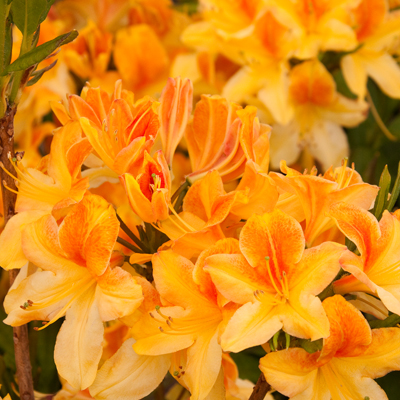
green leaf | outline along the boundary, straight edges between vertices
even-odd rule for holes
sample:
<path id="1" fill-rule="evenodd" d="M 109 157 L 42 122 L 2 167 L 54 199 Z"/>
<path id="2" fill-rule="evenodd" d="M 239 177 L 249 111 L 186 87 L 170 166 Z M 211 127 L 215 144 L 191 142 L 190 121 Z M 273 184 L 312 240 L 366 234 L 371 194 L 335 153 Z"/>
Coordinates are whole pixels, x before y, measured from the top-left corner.
<path id="1" fill-rule="evenodd" d="M 14 0 L 11 6 L 11 10 L 13 17 L 13 21 L 20 31 L 22 32 L 23 36 L 28 36 L 34 33 L 37 29 L 41 21 L 43 21 L 42 16 L 47 8 L 47 0 Z"/>
<path id="2" fill-rule="evenodd" d="M 387 210 L 390 212 L 393 208 L 399 196 L 400 192 L 400 164 L 399 162 L 398 169 L 396 180 L 392 190 L 390 198 L 387 206 Z"/>
<path id="3" fill-rule="evenodd" d="M 26 53 L 20 57 L 16 59 L 13 63 L 9 65 L 4 74 L 19 71 L 25 70 L 39 63 L 45 59 L 61 46 L 71 42 L 78 36 L 78 32 L 75 30 L 71 31 L 71 32 L 61 35 L 56 38 L 37 47 Z"/>
<path id="4" fill-rule="evenodd" d="M 58 60 L 55 60 L 55 61 L 46 67 L 37 71 L 31 74 L 32 77 L 28 82 L 26 86 L 31 86 L 37 82 L 38 82 L 45 72 L 46 72 L 53 68 L 56 64 Z"/>
<path id="5" fill-rule="evenodd" d="M 377 199 L 376 199 L 374 208 L 372 212 L 379 221 L 383 212 L 387 207 L 388 201 L 388 197 L 391 181 L 391 177 L 389 172 L 387 166 L 385 166 L 380 179 L 379 183 L 380 189 L 378 193 Z"/>
<path id="6" fill-rule="evenodd" d="M 37 30 L 39 26 L 46 18 L 51 6 L 55 0 L 14 0 L 11 6 L 11 11 L 13 16 L 13 20 L 15 24 L 24 36 L 29 36 L 33 34 Z"/>

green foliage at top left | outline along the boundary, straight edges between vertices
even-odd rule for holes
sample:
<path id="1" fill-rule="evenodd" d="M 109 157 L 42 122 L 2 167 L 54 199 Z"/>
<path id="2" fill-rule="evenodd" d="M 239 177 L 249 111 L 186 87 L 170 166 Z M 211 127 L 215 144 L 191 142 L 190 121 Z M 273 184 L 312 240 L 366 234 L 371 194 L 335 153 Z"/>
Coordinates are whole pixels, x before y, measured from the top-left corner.
<path id="1" fill-rule="evenodd" d="M 43 61 L 55 55 L 55 51 L 60 47 L 72 41 L 77 37 L 78 33 L 74 30 L 47 42 L 37 46 L 40 32 L 40 25 L 46 18 L 51 6 L 55 0 L 0 0 L 0 118 L 3 117 L 8 107 L 12 108 L 17 106 L 23 90 L 26 85 L 31 85 L 35 83 L 40 79 L 42 75 L 54 66 L 55 62 L 37 71 L 38 64 Z M 21 31 L 22 35 L 22 40 L 18 58 L 12 64 L 12 33 L 14 24 Z"/>

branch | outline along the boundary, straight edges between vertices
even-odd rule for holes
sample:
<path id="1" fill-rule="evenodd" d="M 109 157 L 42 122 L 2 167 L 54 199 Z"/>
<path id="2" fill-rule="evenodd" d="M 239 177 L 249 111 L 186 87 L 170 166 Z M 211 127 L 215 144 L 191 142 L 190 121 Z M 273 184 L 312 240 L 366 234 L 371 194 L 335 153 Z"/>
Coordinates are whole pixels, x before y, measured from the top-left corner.
<path id="1" fill-rule="evenodd" d="M 21 400 L 34 400 L 34 394 L 31 365 L 30 361 L 28 333 L 27 325 L 17 327 L 13 327 L 13 333 L 15 357 L 19 390 Z M 1 142 L 0 151 L 0 159 L 2 167 L 12 175 L 17 176 L 11 161 L 14 156 L 14 116 L 17 109 L 8 107 L 4 116 L 0 121 L 0 138 Z M 1 168 L 0 172 L 4 211 L 4 215 L 5 225 L 15 213 L 16 194 L 14 193 L 17 189 L 14 179 Z M 10 282 L 11 287 L 19 272 L 18 270 L 11 270 L 9 274 Z"/>
<path id="2" fill-rule="evenodd" d="M 255 387 L 254 386 L 253 391 L 249 399 L 250 400 L 263 400 L 268 392 L 271 388 L 271 386 L 266 381 L 263 373 L 261 373 Z"/>

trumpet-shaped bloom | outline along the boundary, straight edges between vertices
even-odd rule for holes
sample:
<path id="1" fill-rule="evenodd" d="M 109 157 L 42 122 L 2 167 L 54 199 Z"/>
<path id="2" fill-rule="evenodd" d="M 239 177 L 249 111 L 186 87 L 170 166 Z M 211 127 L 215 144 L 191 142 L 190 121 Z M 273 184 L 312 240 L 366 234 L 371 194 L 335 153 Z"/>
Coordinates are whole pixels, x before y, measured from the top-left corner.
<path id="1" fill-rule="evenodd" d="M 140 320 L 133 328 L 137 335 L 138 339 L 134 346 L 136 353 L 151 356 L 167 354 L 173 354 L 172 358 L 171 373 L 181 384 L 189 389 L 194 400 L 205 399 L 215 387 L 216 383 L 223 385 L 221 369 L 222 355 L 221 347 L 218 343 L 218 331 L 222 318 L 222 312 L 216 301 L 215 295 L 215 289 L 210 281 L 203 278 L 203 273 L 196 274 L 194 265 L 188 260 L 170 250 L 158 253 L 153 256 L 153 264 L 155 284 L 163 302 L 167 302 L 168 306 L 162 307 L 158 306 L 150 313 L 152 324 L 148 324 L 149 314 Z"/>
<path id="2" fill-rule="evenodd" d="M 171 181 L 168 166 L 161 151 L 158 151 L 153 159 L 146 151 L 142 167 L 139 172 L 136 178 L 130 174 L 124 174 L 119 178 L 125 189 L 132 209 L 143 221 L 151 223 L 167 219 L 169 214 L 170 195 Z"/>
<path id="3" fill-rule="evenodd" d="M 342 165 L 342 167 L 328 170 L 323 176 L 316 176 L 317 171 L 314 168 L 310 173 L 310 175 L 302 174 L 295 170 L 288 168 L 284 162 L 282 162 L 282 170 L 286 176 L 274 173 L 270 174 L 282 192 L 281 196 L 278 201 L 277 207 L 281 209 L 294 217 L 300 222 L 305 221 L 305 226 L 304 233 L 308 247 L 312 246 L 321 234 L 325 233 L 335 226 L 335 222 L 327 213 L 331 205 L 341 201 L 361 207 L 367 210 L 371 208 L 379 189 L 378 187 L 363 182 L 358 173 L 346 166 L 347 162 Z"/>
<path id="4" fill-rule="evenodd" d="M 331 206 L 329 213 L 336 222 L 340 230 L 352 241 L 358 246 L 360 257 L 349 251 L 343 254 L 340 261 L 343 269 L 351 273 L 352 275 L 344 277 L 334 283 L 334 291 L 343 294 L 356 291 L 371 293 L 379 297 L 388 309 L 396 314 L 400 313 L 400 297 L 399 293 L 400 275 L 398 266 L 400 262 L 400 251 L 399 246 L 400 236 L 400 226 L 399 213 L 391 214 L 385 211 L 380 222 L 370 213 L 355 206 L 343 203 L 339 203 Z"/>
<path id="5" fill-rule="evenodd" d="M 214 169 L 218 171 L 224 182 L 237 179 L 244 171 L 247 159 L 254 160 L 263 170 L 268 171 L 269 155 L 269 139 L 270 127 L 264 124 L 260 124 L 256 116 L 257 108 L 249 106 L 242 110 L 240 106 L 234 103 L 229 104 L 225 99 L 219 96 L 203 96 L 201 101 L 196 106 L 193 121 L 186 133 L 186 138 L 193 172 L 188 177 L 189 181 L 194 181 L 204 176 L 209 170 Z"/>
<path id="6" fill-rule="evenodd" d="M 88 187 L 88 179 L 80 176 L 81 165 L 93 149 L 88 140 L 82 137 L 82 133 L 78 122 L 70 122 L 63 127 L 55 131 L 49 156 L 43 158 L 38 168 L 25 168 L 20 162 L 13 162 L 17 173 L 16 180 L 18 184 L 16 207 L 17 214 L 11 218 L 0 238 L 0 245 L 3 250 L 0 255 L 0 265 L 6 269 L 21 268 L 27 261 L 21 247 L 21 231 L 25 225 L 53 212 L 57 219 L 63 214 L 68 207 L 80 201 Z"/>
<path id="7" fill-rule="evenodd" d="M 377 399 L 387 399 L 386 394 L 373 379 L 386 375 L 390 371 L 400 369 L 400 350 L 398 343 L 400 332 L 399 328 L 384 328 L 371 330 L 363 315 L 353 306 L 337 295 L 326 299 L 323 305 L 329 319 L 331 328 L 331 334 L 324 342 L 323 350 L 310 354 L 300 348 L 296 348 L 270 353 L 261 359 L 260 367 L 268 382 L 276 389 L 291 399 L 330 400 Z"/>
<path id="8" fill-rule="evenodd" d="M 293 218 L 276 209 L 272 212 L 259 216 L 255 215 L 251 217 L 241 231 L 237 252 L 209 256 L 205 262 L 205 268 L 218 290 L 226 299 L 242 305 L 230 319 L 221 338 L 221 344 L 224 350 L 237 352 L 247 348 L 265 343 L 280 329 L 296 337 L 316 339 L 329 336 L 329 324 L 320 301 L 316 296 L 331 282 L 340 269 L 339 258 L 345 248 L 335 243 L 327 242 L 312 249 L 304 250 L 305 242 L 300 224 Z"/>
<path id="9" fill-rule="evenodd" d="M 132 93 L 122 90 L 121 81 L 117 81 L 113 92 L 111 96 L 101 89 L 88 87 L 83 89 L 81 96 L 74 95 L 68 96 L 68 103 L 64 106 L 59 103 L 52 103 L 53 110 L 60 122 L 64 123 L 70 119 L 80 121 L 83 130 L 94 149 L 104 164 L 108 167 L 108 171 L 101 168 L 91 168 L 84 173 L 85 177 L 100 174 L 116 177 L 127 172 L 136 175 L 143 162 L 144 152 L 150 150 L 153 144 L 159 128 L 159 124 L 156 109 L 157 103 L 147 97 L 134 102 Z"/>
<path id="10" fill-rule="evenodd" d="M 142 302 L 142 290 L 131 275 L 119 267 L 114 267 L 110 262 L 112 251 L 118 234 L 119 224 L 112 206 L 99 196 L 88 195 L 69 212 L 59 227 L 53 216 L 46 216 L 26 226 L 22 234 L 22 245 L 25 256 L 41 269 L 23 280 L 9 292 L 5 299 L 5 308 L 8 316 L 4 322 L 13 326 L 18 326 L 33 320 L 47 320 L 46 326 L 65 316 L 65 320 L 58 335 L 54 355 L 59 374 L 77 389 L 85 389 L 93 382 L 101 356 L 104 329 L 103 322 L 120 318 L 133 312 Z"/>
<path id="11" fill-rule="evenodd" d="M 160 136 L 167 164 L 172 167 L 173 156 L 178 145 L 184 134 L 192 110 L 193 92 L 193 85 L 189 79 L 182 79 L 179 77 L 174 79 L 170 78 L 165 86 L 161 95 L 160 102 L 159 116 L 160 120 Z"/>
<path id="12" fill-rule="evenodd" d="M 388 2 L 385 0 L 362 0 L 357 7 L 352 13 L 358 42 L 361 46 L 357 51 L 347 55 L 341 59 L 341 66 L 345 80 L 352 92 L 362 99 L 365 97 L 367 86 L 367 80 L 369 76 L 375 81 L 384 93 L 391 97 L 400 98 L 400 69 L 397 63 L 388 52 L 387 50 L 396 36 L 400 34 L 400 14 L 388 11 Z"/>
<path id="13" fill-rule="evenodd" d="M 271 165 L 278 168 L 280 160 L 284 159 L 290 164 L 296 161 L 305 146 L 310 152 L 323 166 L 324 170 L 328 169 L 331 165 L 337 166 L 343 158 L 348 155 L 348 145 L 347 138 L 341 126 L 352 127 L 358 125 L 366 118 L 367 104 L 363 101 L 358 102 L 347 98 L 336 91 L 336 85 L 333 78 L 323 64 L 317 60 L 311 60 L 302 63 L 294 67 L 290 72 L 289 101 L 294 110 L 293 119 L 287 125 L 277 124 L 273 126 L 271 141 Z"/>

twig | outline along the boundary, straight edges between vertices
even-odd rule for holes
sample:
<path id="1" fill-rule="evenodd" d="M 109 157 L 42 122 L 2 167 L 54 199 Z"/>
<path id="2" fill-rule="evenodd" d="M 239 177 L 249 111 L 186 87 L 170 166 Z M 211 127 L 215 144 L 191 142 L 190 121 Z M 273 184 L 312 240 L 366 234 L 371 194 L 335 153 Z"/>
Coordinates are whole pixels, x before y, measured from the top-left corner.
<path id="1" fill-rule="evenodd" d="M 263 373 L 261 373 L 250 397 L 249 400 L 263 400 L 268 392 L 271 388 L 271 386 L 266 381 Z"/>
<path id="2" fill-rule="evenodd" d="M 18 383 L 20 396 L 21 400 L 34 400 L 34 393 L 32 375 L 32 370 L 30 361 L 28 331 L 27 325 L 23 325 L 18 327 L 13 327 L 13 332 L 14 348 Z M 14 116 L 17 109 L 8 107 L 4 116 L 0 121 L 0 137 L 1 141 L 0 154 L 0 159 L 5 169 L 15 176 L 17 176 L 11 160 L 14 156 Z M 17 188 L 13 178 L 2 169 L 0 171 L 4 211 L 5 225 L 15 213 L 16 194 L 6 188 L 5 186 L 16 192 Z M 10 285 L 12 285 L 19 272 L 17 269 L 9 271 Z"/>
<path id="3" fill-rule="evenodd" d="M 371 111 L 376 122 L 379 127 L 384 134 L 389 140 L 394 141 L 398 141 L 397 137 L 392 134 L 386 126 L 382 119 L 381 118 L 376 108 L 372 98 L 368 90 L 366 93 L 367 100 L 370 106 Z"/>

